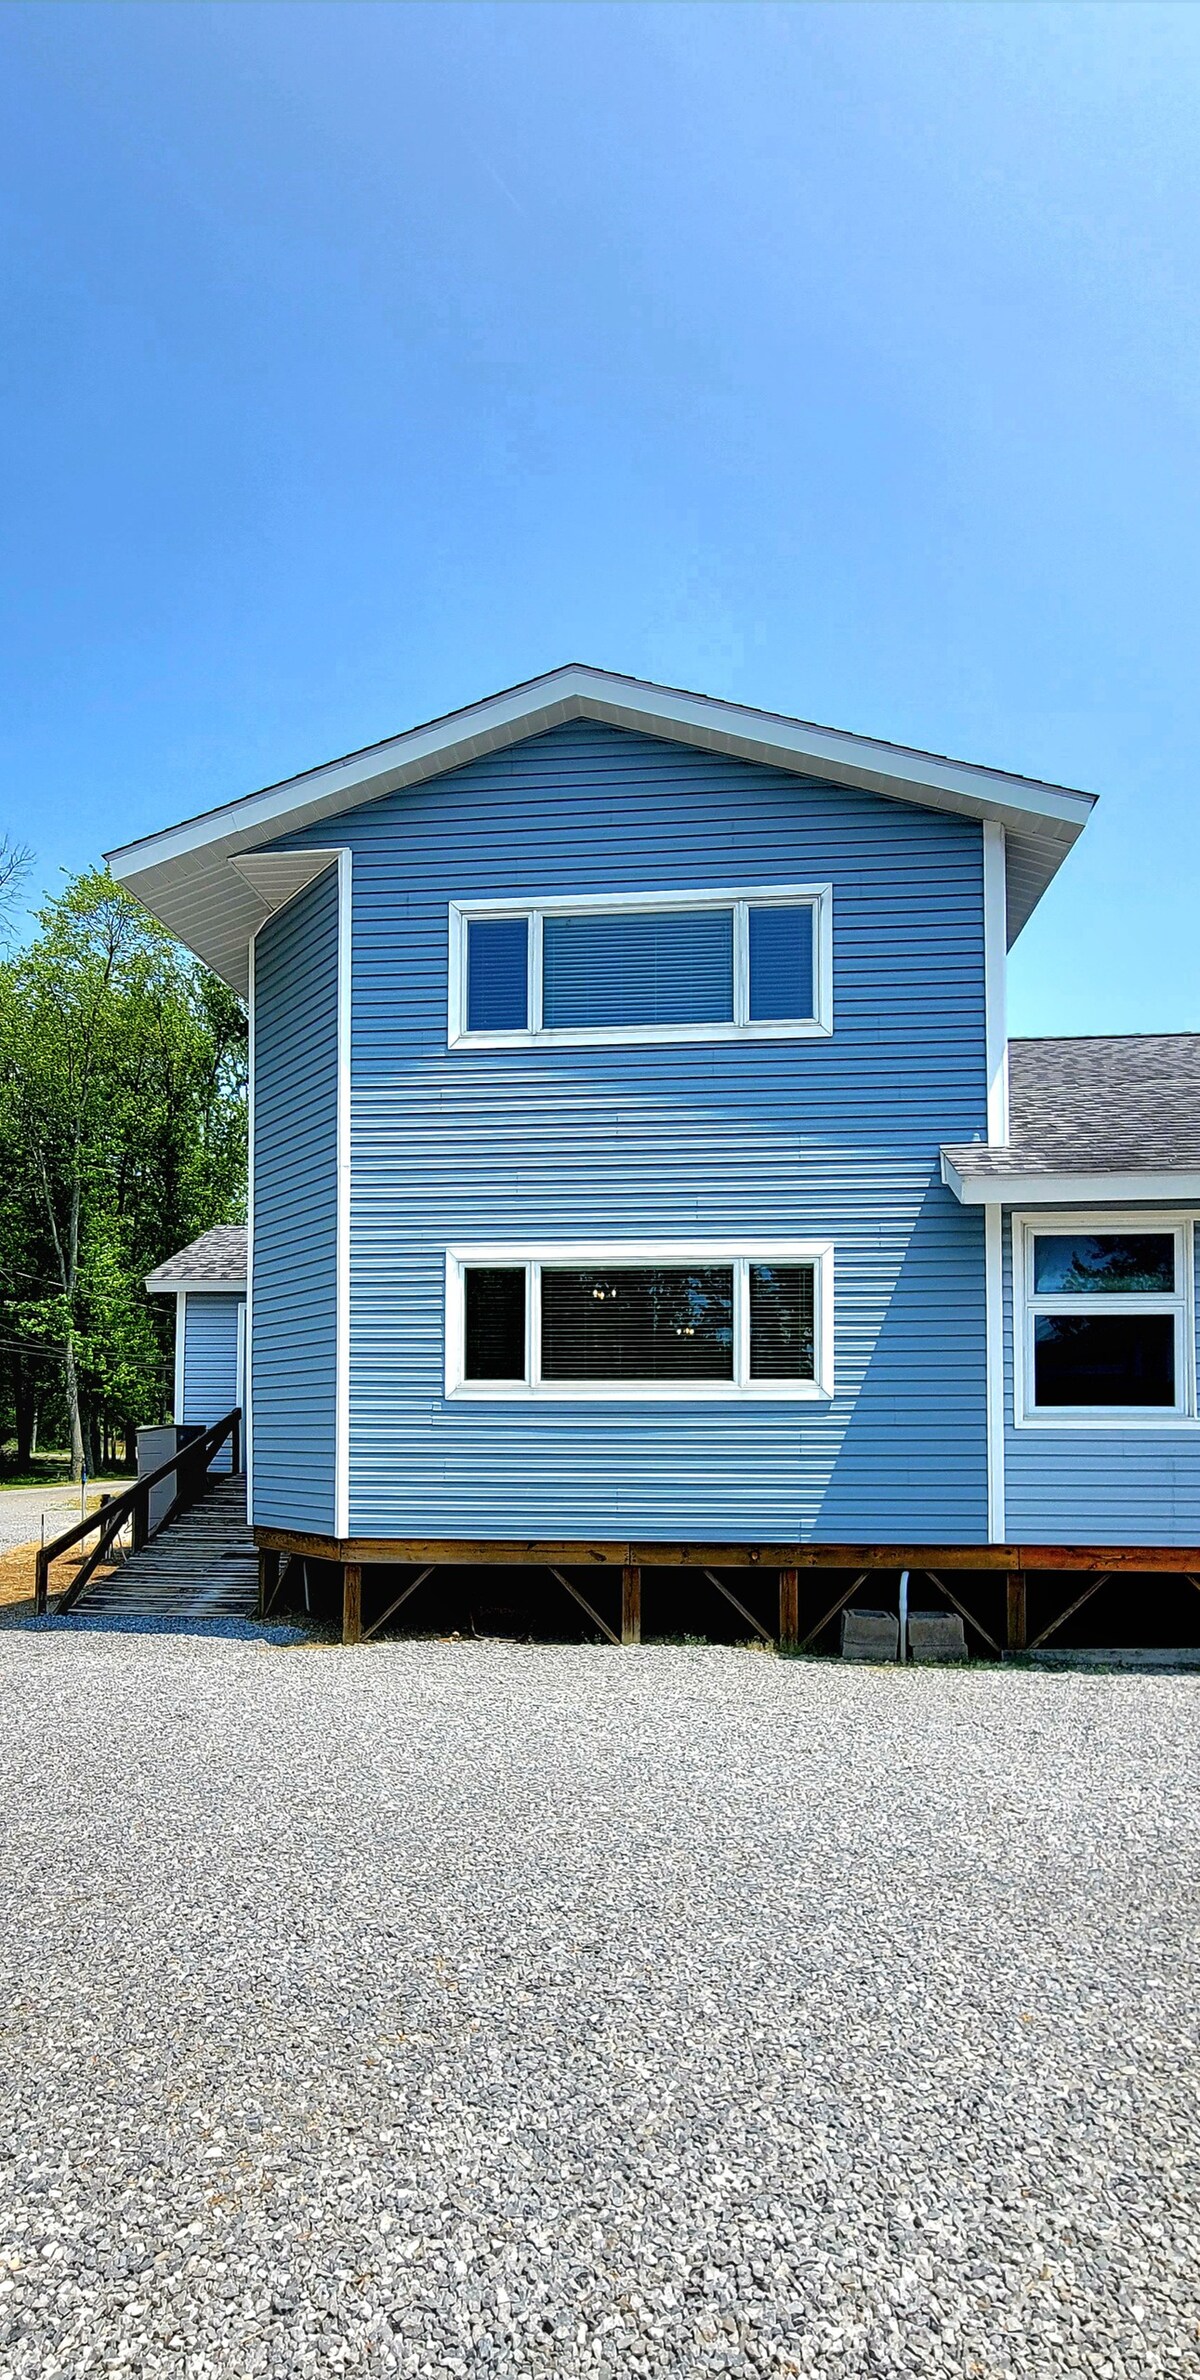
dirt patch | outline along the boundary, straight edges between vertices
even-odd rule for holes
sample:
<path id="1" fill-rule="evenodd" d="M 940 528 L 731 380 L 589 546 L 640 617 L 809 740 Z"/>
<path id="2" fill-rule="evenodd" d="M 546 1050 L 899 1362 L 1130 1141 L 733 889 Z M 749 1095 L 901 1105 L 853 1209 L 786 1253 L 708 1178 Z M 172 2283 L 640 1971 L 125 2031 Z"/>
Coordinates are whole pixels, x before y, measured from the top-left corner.
<path id="1" fill-rule="evenodd" d="M 0 1627 L 34 1615 L 35 1603 L 37 1540 L 0 1554 Z M 50 1582 L 51 1602 L 64 1591 L 90 1550 L 86 1544 L 77 1553 L 73 1549 L 59 1558 L 52 1567 Z M 107 1576 L 115 1565 L 104 1563 L 92 1576 L 99 1577 Z"/>
<path id="2" fill-rule="evenodd" d="M 11 1550 L 0 1557 L 0 1613 L 5 1618 L 24 1616 L 25 1612 L 32 1613 L 35 1581 L 36 1542 Z"/>

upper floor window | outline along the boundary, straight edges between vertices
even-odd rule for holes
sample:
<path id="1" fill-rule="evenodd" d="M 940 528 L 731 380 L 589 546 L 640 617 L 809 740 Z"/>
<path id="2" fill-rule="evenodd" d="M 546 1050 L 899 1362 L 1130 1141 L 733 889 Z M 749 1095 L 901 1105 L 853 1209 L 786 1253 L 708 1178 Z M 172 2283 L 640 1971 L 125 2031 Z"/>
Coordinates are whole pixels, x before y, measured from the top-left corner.
<path id="1" fill-rule="evenodd" d="M 1191 1276 L 1191 1224 L 1176 1218 L 1129 1221 L 1107 1217 L 1014 1221 L 1018 1310 L 1022 1313 L 1017 1381 L 1017 1419 L 1029 1423 L 1149 1425 L 1191 1417 L 1195 1410 Z"/>
<path id="2" fill-rule="evenodd" d="M 450 1042 L 505 1046 L 537 1040 L 564 1046 L 729 1038 L 826 1035 L 832 1030 L 831 887 L 777 886 L 707 893 L 584 896 L 535 902 L 469 901 L 450 906 Z"/>

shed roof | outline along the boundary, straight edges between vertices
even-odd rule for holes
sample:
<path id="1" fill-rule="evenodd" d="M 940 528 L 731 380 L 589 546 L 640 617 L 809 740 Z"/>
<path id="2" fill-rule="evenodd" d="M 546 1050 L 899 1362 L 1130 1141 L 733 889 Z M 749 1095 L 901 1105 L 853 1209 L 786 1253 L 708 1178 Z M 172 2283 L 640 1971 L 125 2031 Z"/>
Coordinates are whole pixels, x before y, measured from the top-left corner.
<path id="1" fill-rule="evenodd" d="M 145 1286 L 149 1291 L 174 1291 L 184 1287 L 244 1289 L 247 1278 L 247 1231 L 245 1225 L 215 1226 L 157 1267 L 147 1276 Z"/>
<path id="2" fill-rule="evenodd" d="M 1096 797 L 1088 793 L 572 663 L 463 709 L 108 853 L 112 874 L 136 892 L 152 912 L 238 991 L 248 989 L 248 942 L 260 923 L 326 864 L 321 852 L 263 853 L 275 840 L 574 720 L 587 719 L 827 781 L 857 786 L 897 800 L 1004 824 L 1008 840 L 1008 939 L 1013 941 L 1088 818 Z"/>
<path id="3" fill-rule="evenodd" d="M 1037 1178 L 1126 1180 L 1125 1196 L 1172 1194 L 1189 1198 L 1200 1193 L 1200 1032 L 1016 1039 L 1009 1043 L 1010 1139 L 1003 1147 L 981 1142 L 948 1147 L 942 1152 L 948 1180 L 957 1175 L 967 1197 L 1020 1195 L 1015 1185 Z"/>

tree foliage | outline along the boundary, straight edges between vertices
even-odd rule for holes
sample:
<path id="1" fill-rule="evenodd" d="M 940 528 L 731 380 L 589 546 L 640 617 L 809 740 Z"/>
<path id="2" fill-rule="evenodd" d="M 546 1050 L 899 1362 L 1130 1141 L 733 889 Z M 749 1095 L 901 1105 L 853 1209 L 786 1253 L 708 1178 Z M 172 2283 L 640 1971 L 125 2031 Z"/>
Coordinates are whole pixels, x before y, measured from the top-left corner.
<path id="1" fill-rule="evenodd" d="M 246 1021 L 238 1000 L 101 870 L 79 876 L 40 913 L 34 940 L 0 967 L 0 1432 L 18 1440 L 18 1458 L 28 1460 L 32 1412 L 65 1425 L 75 1471 L 166 1409 L 170 1371 L 170 1301 L 150 1300 L 143 1285 L 147 1271 L 211 1225 L 242 1217 L 246 1168 Z"/>

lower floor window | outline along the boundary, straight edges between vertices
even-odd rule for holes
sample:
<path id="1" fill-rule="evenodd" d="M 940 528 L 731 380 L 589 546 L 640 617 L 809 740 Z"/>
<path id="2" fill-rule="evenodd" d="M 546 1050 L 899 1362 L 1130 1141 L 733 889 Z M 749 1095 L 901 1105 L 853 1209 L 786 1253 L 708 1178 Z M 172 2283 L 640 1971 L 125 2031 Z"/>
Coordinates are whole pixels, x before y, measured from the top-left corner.
<path id="1" fill-rule="evenodd" d="M 459 1251 L 449 1259 L 447 1389 L 547 1393 L 779 1394 L 829 1394 L 822 1357 L 822 1327 L 829 1335 L 829 1250 L 790 1248 L 769 1252 L 699 1252 L 694 1259 L 602 1249 L 568 1259 L 566 1252 Z"/>
<path id="2" fill-rule="evenodd" d="M 1038 1315 L 1034 1324 L 1036 1403 L 1042 1407 L 1127 1406 L 1173 1408 L 1176 1401 L 1174 1321 L 1169 1315 L 1149 1314 L 1124 1316 Z"/>
<path id="3" fill-rule="evenodd" d="M 1019 1325 L 1018 1420 L 1119 1421 L 1122 1415 L 1181 1419 L 1194 1413 L 1192 1367 L 1191 1223 L 1172 1218 L 1129 1221 L 1071 1217 L 1014 1220 L 1014 1271 Z"/>

